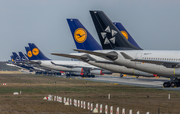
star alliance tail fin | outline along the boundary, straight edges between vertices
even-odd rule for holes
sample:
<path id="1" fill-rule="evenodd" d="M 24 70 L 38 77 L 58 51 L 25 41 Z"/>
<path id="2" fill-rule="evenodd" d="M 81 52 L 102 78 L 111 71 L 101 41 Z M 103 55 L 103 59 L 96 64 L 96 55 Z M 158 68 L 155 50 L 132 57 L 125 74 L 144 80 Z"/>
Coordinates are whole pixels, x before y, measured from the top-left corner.
<path id="1" fill-rule="evenodd" d="M 105 49 L 116 49 L 120 50 L 118 49 L 125 50 L 141 50 L 141 48 L 139 48 L 131 44 L 125 37 L 117 28 L 112 22 L 104 13 L 105 12 L 99 11 L 90 11 L 91 16 L 93 20 L 95 27 L 101 42 L 101 44 L 104 50 Z"/>

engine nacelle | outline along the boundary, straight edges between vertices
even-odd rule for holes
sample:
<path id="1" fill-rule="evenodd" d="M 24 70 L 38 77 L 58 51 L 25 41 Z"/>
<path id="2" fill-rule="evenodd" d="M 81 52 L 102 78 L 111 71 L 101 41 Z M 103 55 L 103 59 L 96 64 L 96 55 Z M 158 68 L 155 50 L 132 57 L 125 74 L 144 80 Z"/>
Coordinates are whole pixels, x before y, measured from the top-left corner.
<path id="1" fill-rule="evenodd" d="M 134 72 L 134 75 L 138 76 L 136 75 L 141 76 L 152 77 L 156 77 L 156 74 L 148 73 L 142 71 L 136 70 L 134 70 L 133 74 Z"/>
<path id="2" fill-rule="evenodd" d="M 84 72 L 83 68 L 72 68 L 72 72 L 80 72 L 80 73 Z"/>
<path id="3" fill-rule="evenodd" d="M 91 70 L 90 73 L 94 75 L 102 75 L 102 70 Z"/>
<path id="4" fill-rule="evenodd" d="M 103 70 L 91 70 L 90 73 L 94 75 L 99 75 L 108 74 L 112 74 L 112 72 L 111 71 Z"/>
<path id="5" fill-rule="evenodd" d="M 180 76 L 180 68 L 176 68 L 175 70 L 174 68 L 174 75 L 179 76 Z"/>
<path id="6" fill-rule="evenodd" d="M 78 72 L 72 72 L 71 75 L 74 76 L 84 75 L 84 73 Z"/>
<path id="7" fill-rule="evenodd" d="M 107 70 L 103 70 L 102 73 L 103 74 L 112 74 L 112 72 Z"/>

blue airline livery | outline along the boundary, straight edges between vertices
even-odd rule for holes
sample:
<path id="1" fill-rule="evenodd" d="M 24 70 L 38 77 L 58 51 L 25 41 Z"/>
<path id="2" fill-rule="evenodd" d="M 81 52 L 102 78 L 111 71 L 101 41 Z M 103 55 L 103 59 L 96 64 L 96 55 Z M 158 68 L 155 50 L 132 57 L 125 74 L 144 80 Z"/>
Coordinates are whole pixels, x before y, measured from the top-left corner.
<path id="1" fill-rule="evenodd" d="M 17 53 L 16 52 L 12 52 L 12 53 L 14 57 L 14 61 L 21 61 L 21 59 Z"/>
<path id="2" fill-rule="evenodd" d="M 87 30 L 78 19 L 67 19 L 67 21 L 69 25 L 69 27 L 71 31 L 73 38 L 77 48 L 78 49 L 91 50 L 89 51 L 96 50 L 102 50 L 102 47 L 94 38 Z M 123 26 L 121 23 L 117 22 L 113 23 L 130 43 L 139 48 L 140 48 L 139 46 L 127 31 Z M 85 33 L 86 32 L 87 33 L 87 37 L 85 41 L 83 42 L 81 42 L 77 39 L 80 37 L 82 37 L 86 35 Z M 110 48 L 108 49 L 112 49 L 114 48 Z M 83 30 L 85 31 L 84 33 Z"/>
<path id="3" fill-rule="evenodd" d="M 34 43 L 28 43 L 29 46 L 33 57 L 37 59 L 35 60 L 50 60 L 50 59 L 46 57 Z M 28 55 L 28 54 L 27 53 L 27 55 Z"/>
<path id="4" fill-rule="evenodd" d="M 78 19 L 67 19 L 67 21 L 69 25 L 69 27 L 71 31 L 74 41 L 76 45 L 77 49 L 82 49 L 89 50 L 93 51 L 91 50 L 102 50 L 102 47 L 101 46 L 93 37 L 87 30 L 80 22 Z"/>
<path id="5" fill-rule="evenodd" d="M 124 27 L 121 23 L 117 22 L 113 22 L 113 23 L 125 37 L 130 43 L 139 48 L 141 48 L 135 41 Z"/>
<path id="6" fill-rule="evenodd" d="M 28 59 L 31 60 L 37 60 L 38 58 L 34 56 L 33 55 L 31 51 L 30 47 L 25 47 L 25 48 L 27 55 Z"/>
<path id="7" fill-rule="evenodd" d="M 21 52 L 19 52 L 19 55 L 22 61 L 28 60 L 28 58 Z"/>

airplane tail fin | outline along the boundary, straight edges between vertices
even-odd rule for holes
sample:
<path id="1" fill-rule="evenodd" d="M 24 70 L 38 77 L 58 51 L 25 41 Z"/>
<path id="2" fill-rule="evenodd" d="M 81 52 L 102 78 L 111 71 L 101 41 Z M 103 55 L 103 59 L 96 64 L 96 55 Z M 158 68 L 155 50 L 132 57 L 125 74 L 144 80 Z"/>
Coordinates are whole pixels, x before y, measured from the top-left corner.
<path id="1" fill-rule="evenodd" d="M 15 52 L 12 52 L 14 58 L 14 62 L 18 61 L 22 61 L 21 60 L 20 56 Z"/>
<path id="2" fill-rule="evenodd" d="M 33 56 L 37 57 L 38 60 L 50 60 L 50 59 L 46 57 L 34 43 L 28 43 L 31 50 Z"/>
<path id="3" fill-rule="evenodd" d="M 29 59 L 21 52 L 19 52 L 20 57 L 22 61 L 25 61 Z"/>
<path id="4" fill-rule="evenodd" d="M 81 23 L 78 19 L 67 19 L 67 21 L 69 25 L 69 27 L 71 31 L 73 38 L 77 48 L 77 49 L 92 50 L 90 51 L 95 50 L 102 50 L 102 47 L 101 46 L 94 38 Z"/>
<path id="5" fill-rule="evenodd" d="M 101 44 L 104 50 L 105 49 L 119 49 L 123 50 L 128 49 L 133 50 L 131 49 L 136 50 L 141 50 L 141 49 L 131 44 L 124 36 L 115 26 L 109 18 L 105 15 L 103 11 L 90 11 L 91 16 L 95 26 L 97 32 L 100 39 Z"/>
<path id="6" fill-rule="evenodd" d="M 135 46 L 141 49 L 142 49 L 131 36 L 121 23 L 117 22 L 113 22 L 113 23 L 119 30 L 124 36 L 127 40 L 128 39 L 129 42 Z"/>
<path id="7" fill-rule="evenodd" d="M 27 55 L 28 59 L 31 60 L 38 60 L 38 58 L 34 56 L 33 55 L 31 51 L 30 47 L 25 47 L 25 48 Z"/>
<path id="8" fill-rule="evenodd" d="M 14 63 L 14 56 L 12 55 L 9 57 L 11 58 L 11 62 Z"/>

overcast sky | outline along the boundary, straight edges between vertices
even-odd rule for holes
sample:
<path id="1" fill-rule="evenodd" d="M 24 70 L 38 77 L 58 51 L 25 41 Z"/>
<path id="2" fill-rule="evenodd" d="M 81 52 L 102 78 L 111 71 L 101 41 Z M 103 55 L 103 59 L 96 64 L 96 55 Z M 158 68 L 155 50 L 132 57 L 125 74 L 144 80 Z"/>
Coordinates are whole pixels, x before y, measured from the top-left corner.
<path id="1" fill-rule="evenodd" d="M 65 59 L 55 56 L 49 54 L 53 52 L 65 53 L 69 53 L 73 52 L 72 49 L 76 48 L 66 20 L 66 18 L 76 18 L 80 20 L 82 24 L 86 27 L 99 43 L 99 40 L 94 26 L 90 15 L 89 10 L 102 10 L 112 21 L 121 22 L 131 35 L 143 49 L 154 50 L 180 50 L 180 0 L 0 0 L 0 56 L 0 61 L 4 61 L 9 59 L 13 51 L 17 52 L 21 51 L 25 53 L 24 47 L 28 45 L 28 43 L 35 43 L 41 50 L 45 55 L 51 59 Z"/>

